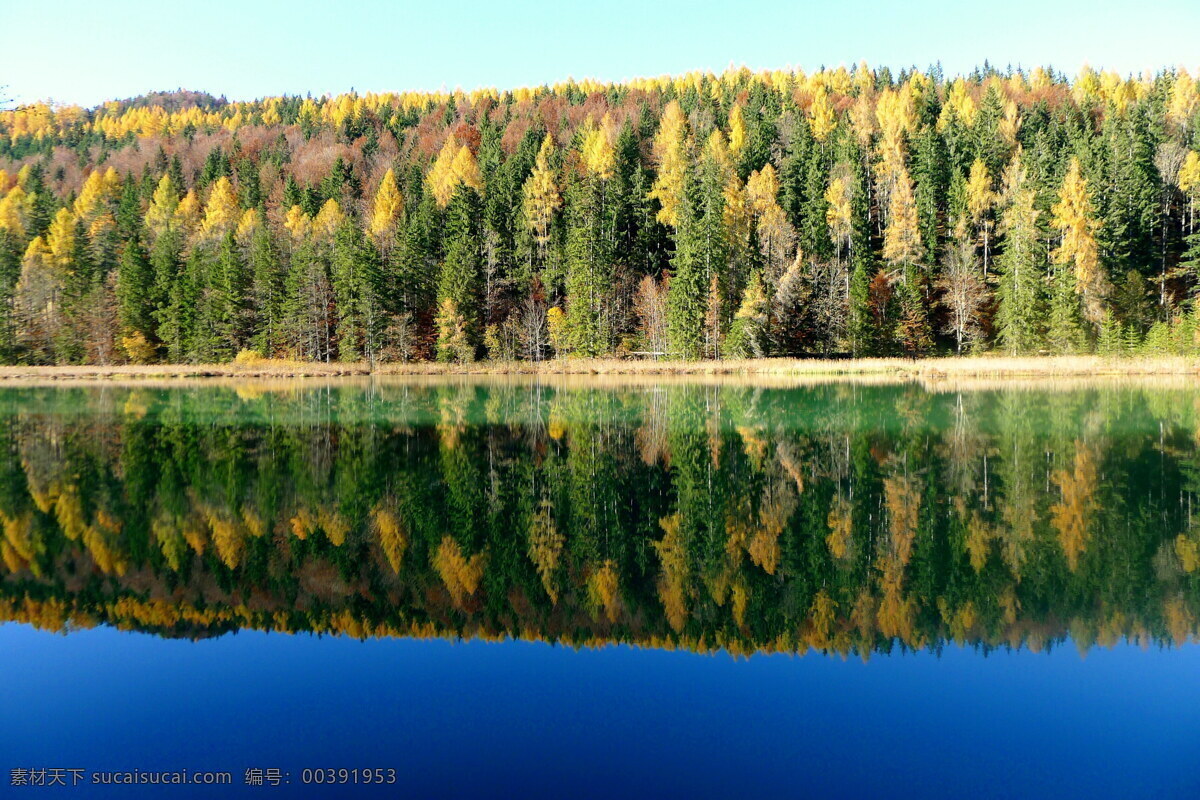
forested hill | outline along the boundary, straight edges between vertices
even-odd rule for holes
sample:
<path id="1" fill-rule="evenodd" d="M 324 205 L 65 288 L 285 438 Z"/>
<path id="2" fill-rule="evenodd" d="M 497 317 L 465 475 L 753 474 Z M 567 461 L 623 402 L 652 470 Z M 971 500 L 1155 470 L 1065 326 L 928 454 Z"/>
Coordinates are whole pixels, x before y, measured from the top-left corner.
<path id="1" fill-rule="evenodd" d="M 1084 69 L 1073 80 L 1052 71 L 894 72 L 862 66 L 810 73 L 730 71 L 609 84 L 578 82 L 508 91 L 350 95 L 232 102 L 195 92 L 162 93 L 88 109 L 31 105 L 0 114 L 0 359 L 22 363 L 213 361 L 259 356 L 328 360 L 542 358 L 654 352 L 689 358 L 811 353 L 910 354 L 997 349 L 1009 352 L 1197 352 L 1200 309 L 1192 300 L 1200 284 L 1200 89 L 1183 69 L 1134 78 Z"/>

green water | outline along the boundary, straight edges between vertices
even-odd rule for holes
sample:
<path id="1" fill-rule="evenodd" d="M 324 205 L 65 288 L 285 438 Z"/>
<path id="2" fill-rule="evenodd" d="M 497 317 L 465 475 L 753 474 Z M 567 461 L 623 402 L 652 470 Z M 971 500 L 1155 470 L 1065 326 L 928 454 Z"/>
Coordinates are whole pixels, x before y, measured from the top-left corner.
<path id="1" fill-rule="evenodd" d="M 0 615 L 55 630 L 107 625 L 172 637 L 206 637 L 238 629 L 332 632 L 357 637 L 527 638 L 579 644 L 622 642 L 692 650 L 876 652 L 939 648 L 946 643 L 1039 650 L 1067 641 L 1082 649 L 1123 640 L 1179 645 L 1195 633 L 1200 612 L 1200 471 L 1200 389 L 1099 384 L 1080 389 L 1021 387 L 998 390 L 930 391 L 913 384 L 875 386 L 841 383 L 796 388 L 678 383 L 599 387 L 508 381 L 0 389 Z"/>

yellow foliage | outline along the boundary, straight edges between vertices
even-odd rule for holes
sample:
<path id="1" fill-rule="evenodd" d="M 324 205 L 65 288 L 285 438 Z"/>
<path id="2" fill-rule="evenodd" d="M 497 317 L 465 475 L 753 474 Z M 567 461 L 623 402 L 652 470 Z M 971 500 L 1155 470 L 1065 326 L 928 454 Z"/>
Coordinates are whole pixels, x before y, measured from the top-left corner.
<path id="1" fill-rule="evenodd" d="M 900 566 L 906 565 L 910 558 L 918 524 L 921 499 L 919 483 L 912 475 L 893 475 L 884 480 L 885 506 L 888 510 L 889 526 L 891 537 L 891 554 Z"/>
<path id="2" fill-rule="evenodd" d="M 318 520 L 321 527 L 330 543 L 339 547 L 345 543 L 350 527 L 347 521 L 338 512 L 323 508 L 318 513 Z"/>
<path id="3" fill-rule="evenodd" d="M 1181 534 L 1176 537 L 1174 544 L 1175 553 L 1179 559 L 1184 572 L 1189 573 L 1196 572 L 1200 567 L 1200 542 Z"/>
<path id="4" fill-rule="evenodd" d="M 288 211 L 285 217 L 284 226 L 295 240 L 300 240 L 304 238 L 308 235 L 311 224 L 311 220 L 299 205 L 293 205 Z"/>
<path id="5" fill-rule="evenodd" d="M 985 566 L 990 553 L 991 541 L 994 537 L 994 533 L 990 526 L 983 520 L 977 512 L 973 512 L 967 524 L 968 530 L 966 545 L 972 567 L 977 573 Z"/>
<path id="6" fill-rule="evenodd" d="M 393 170 L 389 168 L 382 178 L 374 199 L 373 209 L 368 228 L 370 235 L 380 241 L 384 240 L 394 232 L 395 226 L 403 207 L 403 198 L 397 186 Z"/>
<path id="7" fill-rule="evenodd" d="M 958 78 L 953 84 L 947 100 L 947 108 L 952 108 L 962 122 L 969 127 L 974 126 L 977 110 L 977 106 L 970 94 L 966 83 L 962 78 Z M 939 126 L 943 131 L 945 126 L 941 119 L 939 119 Z"/>
<path id="8" fill-rule="evenodd" d="M 1163 614 L 1168 631 L 1174 644 L 1179 645 L 1185 644 L 1196 635 L 1197 620 L 1182 595 L 1176 595 L 1164 603 Z"/>
<path id="9" fill-rule="evenodd" d="M 153 195 L 144 220 L 147 227 L 154 235 L 160 235 L 174 225 L 180 200 L 178 192 L 174 186 L 169 175 L 164 174 L 160 180 Z"/>
<path id="10" fill-rule="evenodd" d="M 47 244 L 50 262 L 62 275 L 68 273 L 73 269 L 76 239 L 75 232 L 76 218 L 68 208 L 60 208 L 56 214 L 47 233 Z"/>
<path id="11" fill-rule="evenodd" d="M 453 537 L 445 535 L 433 557 L 433 565 L 442 579 L 455 605 L 460 605 L 465 598 L 474 595 L 478 589 L 482 577 L 485 561 L 485 553 L 477 553 L 468 559 L 463 554 L 459 545 Z"/>
<path id="12" fill-rule="evenodd" d="M 527 225 L 538 245 L 543 248 L 548 244 L 554 215 L 562 205 L 562 199 L 555 181 L 554 174 L 549 162 L 554 147 L 552 139 L 548 134 L 543 140 L 536 158 L 534 168 L 530 177 L 523 186 L 523 208 Z"/>
<path id="13" fill-rule="evenodd" d="M 1179 171 L 1177 179 L 1180 190 L 1194 202 L 1200 202 L 1200 154 L 1193 150 L 1189 150 Z"/>
<path id="14" fill-rule="evenodd" d="M 236 193 L 228 177 L 222 175 L 213 185 L 205 210 L 205 215 L 201 228 L 201 235 L 208 238 L 220 238 L 232 230 L 239 220 L 240 215 Z"/>
<path id="15" fill-rule="evenodd" d="M 155 346 L 147 340 L 144 334 L 138 330 L 129 335 L 122 337 L 120 341 L 121 347 L 130 361 L 135 364 L 144 364 L 149 363 L 154 359 L 156 352 Z"/>
<path id="16" fill-rule="evenodd" d="M 468 146 L 459 144 L 453 136 L 449 136 L 426 178 L 427 184 L 434 195 L 439 207 L 446 207 L 459 186 L 466 186 L 479 191 L 483 188 L 482 176 L 474 156 Z"/>
<path id="17" fill-rule="evenodd" d="M 830 648 L 833 643 L 832 634 L 836 619 L 836 613 L 838 605 L 828 594 L 825 589 L 821 589 L 815 596 L 809 610 L 810 633 L 808 639 L 811 646 L 815 648 L 825 650 Z"/>
<path id="18" fill-rule="evenodd" d="M 747 131 L 741 105 L 735 104 L 729 114 L 729 152 L 736 156 L 744 149 L 747 139 Z"/>
<path id="19" fill-rule="evenodd" d="M 972 164 L 967 184 L 967 208 L 974 224 L 979 224 L 996 203 L 997 196 L 992 189 L 992 183 L 985 161 L 977 158 Z"/>
<path id="20" fill-rule="evenodd" d="M 21 236 L 25 235 L 30 211 L 32 210 L 32 197 L 19 185 L 15 185 L 0 202 L 0 229 Z"/>
<path id="21" fill-rule="evenodd" d="M 687 168 L 686 144 L 687 120 L 677 100 L 672 100 L 663 111 L 659 129 L 654 138 L 653 151 L 658 168 L 657 176 L 648 197 L 659 201 L 661 207 L 656 218 L 661 222 L 676 228 L 679 221 L 679 208 L 682 200 Z"/>
<path id="22" fill-rule="evenodd" d="M 889 212 L 884 234 L 883 257 L 894 266 L 918 264 L 924 255 L 924 247 L 920 236 L 918 216 L 914 198 L 912 182 L 906 170 L 902 166 L 896 176 L 894 188 L 891 194 L 888 208 Z"/>
<path id="23" fill-rule="evenodd" d="M 589 118 L 583 127 L 581 150 L 582 161 L 587 173 L 601 180 L 608 180 L 613 176 L 615 165 L 615 152 L 610 139 L 611 120 L 606 114 L 599 127 Z"/>
<path id="24" fill-rule="evenodd" d="M 825 87 L 820 85 L 815 94 L 809 111 L 811 119 L 810 124 L 813 135 L 818 142 L 824 142 L 836 128 L 837 120 L 835 112 Z"/>
<path id="25" fill-rule="evenodd" d="M 827 204 L 826 221 L 829 228 L 831 237 L 835 243 L 840 248 L 844 242 L 848 241 L 852 231 L 852 212 L 851 199 L 847 191 L 845 180 L 838 176 L 830 182 L 825 194 L 825 199 Z"/>
<path id="26" fill-rule="evenodd" d="M 177 207 L 175 216 L 181 230 L 190 233 L 196 226 L 200 219 L 200 202 L 194 190 L 189 190 L 180 201 Z"/>
<path id="27" fill-rule="evenodd" d="M 85 220 L 102 209 L 112 196 L 121 181 L 114 168 L 110 167 L 102 173 L 98 168 L 91 171 L 86 179 L 74 204 L 74 210 L 76 215 Z"/>
<path id="28" fill-rule="evenodd" d="M 28 567 L 34 575 L 42 574 L 36 559 L 44 550 L 42 543 L 34 538 L 33 529 L 33 515 L 27 511 L 25 513 L 11 517 L 0 511 L 0 525 L 3 531 L 2 557 L 10 572 L 17 572 Z"/>
<path id="29" fill-rule="evenodd" d="M 553 306 L 547 312 L 547 330 L 551 345 L 559 355 L 565 355 L 569 350 L 569 332 L 565 313 L 561 307 Z"/>
<path id="30" fill-rule="evenodd" d="M 841 560 L 846 558 L 849 554 L 853 531 L 852 524 L 852 508 L 850 504 L 845 498 L 839 496 L 834 498 L 826 521 L 830 531 L 826 538 L 826 543 L 832 557 Z"/>
<path id="31" fill-rule="evenodd" d="M 682 519 L 679 513 L 659 519 L 665 536 L 653 544 L 659 557 L 661 570 L 657 586 L 659 598 L 663 605 L 665 614 L 672 628 L 677 632 L 681 631 L 687 620 L 688 612 L 688 599 L 690 592 L 688 563 L 685 544 L 681 530 Z"/>
<path id="32" fill-rule="evenodd" d="M 1082 175 L 1078 158 L 1072 158 L 1057 203 L 1052 207 L 1053 225 L 1061 234 L 1060 244 L 1053 254 L 1056 263 L 1073 268 L 1075 275 L 1075 291 L 1083 296 L 1085 311 L 1090 321 L 1098 324 L 1104 312 L 1101 303 L 1107 287 L 1106 277 L 1102 274 L 1096 235 L 1099 225 L 1094 214 L 1087 183 Z"/>
<path id="33" fill-rule="evenodd" d="M 332 240 L 337 230 L 346 219 L 338 202 L 331 198 L 325 202 L 312 223 L 310 231 L 312 236 L 317 240 L 326 241 Z"/>
<path id="34" fill-rule="evenodd" d="M 381 502 L 371 511 L 371 524 L 383 552 L 395 574 L 399 574 L 408 545 L 408 534 L 397 513 L 388 505 Z"/>
<path id="35" fill-rule="evenodd" d="M 1052 524 L 1056 530 L 1071 572 L 1076 569 L 1079 555 L 1086 549 L 1091 514 L 1095 506 L 1094 496 L 1097 486 L 1096 452 L 1091 447 L 1077 440 L 1073 470 L 1058 469 L 1053 472 L 1050 479 L 1060 488 L 1062 500 L 1050 508 Z"/>
<path id="36" fill-rule="evenodd" d="M 602 610 L 610 622 L 615 622 L 619 612 L 619 581 L 615 563 L 611 559 L 605 561 L 601 567 L 593 571 L 587 581 L 588 597 L 593 607 Z"/>
<path id="37" fill-rule="evenodd" d="M 528 555 L 536 567 L 544 588 L 553 603 L 557 603 L 558 594 L 554 578 L 565 542 L 565 536 L 557 529 L 552 514 L 552 508 L 549 501 L 543 501 L 533 516 L 528 537 Z"/>
<path id="38" fill-rule="evenodd" d="M 1167 117 L 1169 121 L 1180 127 L 1186 128 L 1200 107 L 1200 89 L 1195 81 L 1186 70 L 1181 70 L 1172 86 L 1167 109 Z"/>
<path id="39" fill-rule="evenodd" d="M 246 244 L 263 224 L 262 216 L 257 209 L 252 208 L 244 211 L 239 220 L 236 231 L 236 237 L 239 242 Z"/>

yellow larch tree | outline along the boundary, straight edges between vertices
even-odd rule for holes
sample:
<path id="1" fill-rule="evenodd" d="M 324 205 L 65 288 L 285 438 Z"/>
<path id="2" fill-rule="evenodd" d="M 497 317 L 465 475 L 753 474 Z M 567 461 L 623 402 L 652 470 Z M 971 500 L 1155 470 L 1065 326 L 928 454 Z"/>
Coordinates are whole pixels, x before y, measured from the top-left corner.
<path id="1" fill-rule="evenodd" d="M 261 213 L 256 208 L 250 208 L 243 212 L 238 222 L 235 234 L 236 240 L 244 245 L 249 243 L 251 239 L 263 224 L 263 218 Z"/>
<path id="2" fill-rule="evenodd" d="M 1081 294 L 1085 318 L 1097 326 L 1104 318 L 1103 300 L 1107 293 L 1108 283 L 1101 264 L 1096 237 L 1099 224 L 1094 215 L 1086 179 L 1082 175 L 1078 158 L 1072 158 L 1057 201 L 1052 208 L 1052 224 L 1060 233 L 1060 243 L 1053 256 L 1056 263 L 1074 269 L 1076 293 Z"/>
<path id="3" fill-rule="evenodd" d="M 144 219 L 146 226 L 154 236 L 159 236 L 174 225 L 176 213 L 180 202 L 179 194 L 169 175 L 165 174 L 160 180 L 154 192 Z"/>
<path id="4" fill-rule="evenodd" d="M 1188 215 L 1187 226 L 1189 230 L 1194 230 L 1196 226 L 1196 210 L 1200 203 L 1200 153 L 1192 150 L 1187 153 L 1181 166 L 1177 178 L 1177 184 L 1188 200 Z M 3 215 L 0 213 L 0 225 L 3 225 Z"/>
<path id="5" fill-rule="evenodd" d="M 468 146 L 461 144 L 451 135 L 446 140 L 438 156 L 426 177 L 426 181 L 439 206 L 443 208 L 447 205 L 460 185 L 465 185 L 478 191 L 483 187 L 482 178 L 476 159 Z"/>
<path id="6" fill-rule="evenodd" d="M 294 240 L 299 241 L 307 236 L 311 227 L 312 222 L 308 215 L 305 213 L 300 205 L 294 205 L 288 210 L 284 220 L 284 226 L 289 232 Z"/>
<path id="7" fill-rule="evenodd" d="M 852 232 L 852 212 L 851 199 L 847 191 L 845 178 L 835 177 L 830 183 L 826 191 L 825 198 L 827 205 L 826 220 L 835 249 L 836 255 L 839 265 L 842 261 L 843 253 L 849 249 Z"/>
<path id="8" fill-rule="evenodd" d="M 1186 70 L 1180 70 L 1172 86 L 1167 111 L 1167 117 L 1170 122 L 1186 132 L 1200 105 L 1200 88 L 1197 83 Z"/>
<path id="9" fill-rule="evenodd" d="M 213 184 L 205 210 L 205 216 L 200 228 L 200 238 L 212 240 L 220 239 L 235 228 L 241 216 L 237 197 L 232 184 L 228 177 L 222 176 Z"/>
<path id="10" fill-rule="evenodd" d="M 189 235 L 199 223 L 201 209 L 199 200 L 194 189 L 190 189 L 179 202 L 174 215 L 180 229 Z"/>
<path id="11" fill-rule="evenodd" d="M 917 265 L 925 253 L 920 235 L 918 216 L 914 198 L 912 182 L 906 169 L 901 167 L 895 179 L 895 185 L 889 201 L 887 222 L 884 233 L 883 256 L 894 267 L 903 267 Z"/>
<path id="12" fill-rule="evenodd" d="M 539 149 L 532 174 L 523 187 L 523 208 L 527 225 L 544 259 L 546 247 L 550 239 L 550 231 L 554 215 L 562 205 L 562 200 L 550 162 L 554 149 L 552 137 L 547 133 Z"/>
<path id="13" fill-rule="evenodd" d="M 0 202 L 0 230 L 21 237 L 25 235 L 30 213 L 32 209 L 32 198 L 19 184 L 12 187 Z"/>
<path id="14" fill-rule="evenodd" d="M 988 270 L 990 251 L 990 235 L 992 224 L 989 216 L 997 201 L 998 197 L 992 188 L 992 180 L 985 162 L 977 158 L 972 164 L 966 188 L 967 211 L 973 228 L 979 231 L 983 244 L 983 269 L 986 277 Z"/>
<path id="15" fill-rule="evenodd" d="M 95 169 L 91 171 L 86 179 L 74 204 L 74 212 L 80 218 L 90 222 L 94 215 L 103 209 L 104 205 L 111 199 L 120 181 L 115 169 L 110 167 L 105 171 Z"/>
<path id="16" fill-rule="evenodd" d="M 400 517 L 396 510 L 394 501 L 381 500 L 371 511 L 370 523 L 383 553 L 394 573 L 399 574 L 409 542 L 408 534 Z"/>
<path id="17" fill-rule="evenodd" d="M 729 129 L 728 145 L 731 155 L 736 158 L 746 146 L 747 138 L 747 131 L 743 112 L 740 104 L 735 104 L 730 112 L 728 121 Z"/>
<path id="18" fill-rule="evenodd" d="M 905 90 L 898 91 L 889 89 L 880 94 L 876 103 L 875 112 L 881 136 L 878 147 L 879 157 L 879 173 L 882 193 L 885 198 L 889 198 L 893 188 L 906 168 L 906 137 L 915 128 L 916 116 L 912 94 Z"/>
<path id="19" fill-rule="evenodd" d="M 582 162 L 588 174 L 600 180 L 608 180 L 613 176 L 615 167 L 615 153 L 611 140 L 611 121 L 607 113 L 598 126 L 590 117 L 582 128 L 581 155 Z"/>
<path id="20" fill-rule="evenodd" d="M 48 230 L 46 241 L 50 259 L 55 269 L 63 275 L 67 274 L 74 268 L 74 257 L 76 245 L 76 224 L 77 220 L 74 214 L 67 208 L 60 208 L 56 214 Z"/>
<path id="21" fill-rule="evenodd" d="M 679 222 L 679 210 L 682 199 L 688 165 L 686 152 L 687 128 L 686 118 L 678 102 L 673 100 L 664 109 L 659 129 L 654 138 L 653 151 L 658 168 L 657 176 L 649 194 L 649 198 L 658 200 L 660 207 L 657 217 L 658 221 L 676 228 Z"/>
<path id="22" fill-rule="evenodd" d="M 398 188 L 393 170 L 389 167 L 382 178 L 374 199 L 368 230 L 377 243 L 384 244 L 391 238 L 395 231 L 396 224 L 403 208 L 403 198 Z"/>
<path id="23" fill-rule="evenodd" d="M 826 89 L 823 85 L 818 87 L 815 93 L 809 110 L 811 131 L 818 142 L 825 142 L 837 126 L 836 114 Z"/>
<path id="24" fill-rule="evenodd" d="M 346 218 L 338 202 L 332 198 L 326 201 L 312 222 L 311 233 L 314 238 L 323 241 L 331 241 L 340 225 L 344 222 Z"/>

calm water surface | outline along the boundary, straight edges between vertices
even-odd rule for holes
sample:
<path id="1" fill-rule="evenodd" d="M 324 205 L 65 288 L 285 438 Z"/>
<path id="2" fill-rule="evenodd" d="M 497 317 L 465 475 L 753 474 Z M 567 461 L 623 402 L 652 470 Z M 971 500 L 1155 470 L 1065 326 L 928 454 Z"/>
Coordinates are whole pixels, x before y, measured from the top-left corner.
<path id="1" fill-rule="evenodd" d="M 1200 386 L 1110 383 L 957 389 L 841 383 L 789 388 L 736 384 L 429 382 L 0 388 L 0 792 L 122 796 L 563 796 L 1200 797 L 1200 496 Z M 13 768 L 86 770 L 229 770 L 233 788 L 11 787 Z M 394 786 L 349 790 L 303 784 L 304 769 L 395 769 Z M 280 769 L 287 787 L 245 787 L 247 769 Z"/>

